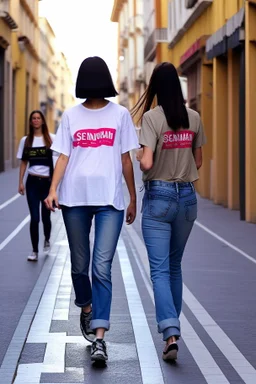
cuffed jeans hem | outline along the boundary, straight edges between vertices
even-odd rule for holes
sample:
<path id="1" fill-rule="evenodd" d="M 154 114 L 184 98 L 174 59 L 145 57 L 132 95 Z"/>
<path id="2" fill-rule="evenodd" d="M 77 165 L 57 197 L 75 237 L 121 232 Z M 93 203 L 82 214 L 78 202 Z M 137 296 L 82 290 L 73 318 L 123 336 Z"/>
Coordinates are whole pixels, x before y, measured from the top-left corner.
<path id="1" fill-rule="evenodd" d="M 82 308 L 88 306 L 92 303 L 92 300 L 90 300 L 87 302 L 83 304 L 80 304 L 76 302 L 78 301 L 74 300 L 74 303 L 77 307 Z"/>
<path id="2" fill-rule="evenodd" d="M 103 328 L 108 331 L 110 327 L 110 322 L 108 320 L 100 319 L 93 319 L 90 324 L 90 328 L 94 330 L 94 329 Z"/>
<path id="3" fill-rule="evenodd" d="M 163 341 L 165 341 L 169 338 L 173 336 L 175 336 L 178 340 L 180 336 L 180 330 L 178 328 L 174 327 L 170 327 L 166 329 L 163 332 Z"/>
<path id="4" fill-rule="evenodd" d="M 180 337 L 180 323 L 179 319 L 175 318 L 168 318 L 170 319 L 166 319 L 158 323 L 158 331 L 159 333 L 163 333 L 163 340 L 166 341 L 169 337 L 174 336 Z"/>

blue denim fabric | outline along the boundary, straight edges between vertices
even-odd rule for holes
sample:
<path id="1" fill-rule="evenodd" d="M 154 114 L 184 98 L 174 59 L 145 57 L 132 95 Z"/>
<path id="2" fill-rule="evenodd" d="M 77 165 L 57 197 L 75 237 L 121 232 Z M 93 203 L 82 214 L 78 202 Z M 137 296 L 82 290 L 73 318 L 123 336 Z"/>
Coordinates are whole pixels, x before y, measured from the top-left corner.
<path id="1" fill-rule="evenodd" d="M 151 277 L 153 285 L 154 295 L 156 310 L 156 317 L 158 325 L 158 332 L 163 334 L 163 340 L 167 340 L 171 336 L 180 336 L 180 327 L 179 316 L 181 311 L 182 301 L 182 277 L 181 262 L 184 250 L 195 220 L 197 216 L 197 201 L 194 187 L 192 183 L 179 183 L 159 181 L 150 181 L 145 183 L 145 193 L 143 198 L 142 211 L 142 231 L 149 258 Z"/>
<path id="2" fill-rule="evenodd" d="M 111 206 L 88 206 L 70 207 L 62 206 L 62 212 L 67 233 L 71 255 L 71 274 L 76 297 L 75 304 L 79 307 L 84 307 L 92 303 L 92 318 L 91 329 L 102 328 L 109 329 L 110 325 L 109 321 L 112 295 L 111 268 L 113 259 L 123 222 L 124 214 L 123 210 L 119 211 Z M 90 254 L 90 245 L 89 238 L 93 216 L 95 220 L 95 236 L 92 259 L 92 285 L 89 278 Z"/>

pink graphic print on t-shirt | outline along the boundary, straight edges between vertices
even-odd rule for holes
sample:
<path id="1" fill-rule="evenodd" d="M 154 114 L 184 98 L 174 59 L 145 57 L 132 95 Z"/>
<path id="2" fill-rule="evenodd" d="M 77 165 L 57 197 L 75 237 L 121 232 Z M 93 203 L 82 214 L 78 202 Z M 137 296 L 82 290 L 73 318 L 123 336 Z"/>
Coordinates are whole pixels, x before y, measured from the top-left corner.
<path id="1" fill-rule="evenodd" d="M 192 148 L 193 139 L 194 139 L 195 132 L 188 130 L 183 130 L 179 132 L 168 131 L 163 134 L 163 144 L 162 149 L 166 149 L 185 148 Z"/>
<path id="2" fill-rule="evenodd" d="M 84 147 L 82 148 L 90 147 L 94 147 L 94 148 L 102 146 L 113 146 L 114 144 L 115 135 L 116 131 L 114 128 L 100 128 L 98 129 L 82 129 L 75 132 L 74 137 L 73 146 L 76 147 Z"/>

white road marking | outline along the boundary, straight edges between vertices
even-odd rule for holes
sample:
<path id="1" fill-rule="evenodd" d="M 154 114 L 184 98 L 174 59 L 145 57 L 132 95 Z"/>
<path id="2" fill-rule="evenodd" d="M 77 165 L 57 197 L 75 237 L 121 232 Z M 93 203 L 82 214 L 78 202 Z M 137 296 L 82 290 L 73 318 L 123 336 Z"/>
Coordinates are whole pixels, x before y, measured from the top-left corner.
<path id="1" fill-rule="evenodd" d="M 164 382 L 161 368 L 156 350 L 148 324 L 141 300 L 135 280 L 125 245 L 122 239 L 120 238 L 118 243 L 117 250 L 119 258 L 128 304 L 135 337 L 139 361 L 141 369 L 142 379 L 143 383 L 148 384 L 163 384 Z"/>
<path id="2" fill-rule="evenodd" d="M 57 299 L 53 315 L 52 320 L 68 320 L 69 314 L 70 300 L 72 288 L 72 284 L 71 275 L 70 273 L 71 269 L 70 259 L 68 257 L 64 268 L 64 269 L 61 281 L 58 291 L 57 295 Z M 60 244 L 60 242 L 57 243 Z"/>
<path id="3" fill-rule="evenodd" d="M 39 303 L 44 289 L 48 281 L 49 274 L 51 273 L 55 258 L 56 253 L 58 253 L 60 247 L 54 244 L 48 257 L 47 257 L 42 270 L 33 290 L 25 307 L 8 348 L 2 362 L 0 369 L 0 383 L 9 384 L 13 383 L 13 380 L 18 362 L 32 322 L 34 317 L 35 312 Z M 60 230 L 59 221 L 62 215 L 58 215 L 52 234 L 53 239 L 62 240 L 65 236 L 65 232 L 64 228 Z M 27 384 L 29 381 L 25 378 L 22 384 Z"/>
<path id="4" fill-rule="evenodd" d="M 18 192 L 17 194 L 13 196 L 13 197 L 6 201 L 2 204 L 0 206 L 0 210 L 1 210 L 10 204 L 21 196 Z"/>
<path id="5" fill-rule="evenodd" d="M 0 251 L 17 235 L 20 231 L 30 220 L 30 215 L 28 215 L 16 228 L 0 245 Z"/>
<path id="6" fill-rule="evenodd" d="M 196 225 L 220 241 L 232 249 L 239 253 L 246 258 L 256 264 L 256 259 L 251 256 L 237 247 L 220 236 L 213 231 L 208 228 L 199 222 L 197 221 L 196 220 L 195 225 Z"/>
<path id="7" fill-rule="evenodd" d="M 206 379 L 207 383 L 216 384 L 228 384 L 229 382 L 218 366 L 215 361 L 190 324 L 182 312 L 180 318 L 182 326 L 182 337 L 188 349 L 191 353 L 197 365 Z M 140 261 L 135 257 L 135 260 L 144 282 L 150 297 L 155 306 L 152 286 L 147 278 L 145 270 L 142 266 Z M 136 245 L 138 244 L 136 239 Z"/>
<path id="8" fill-rule="evenodd" d="M 256 384 L 256 370 L 248 361 L 238 349 L 232 341 L 226 334 L 218 325 L 205 309 L 199 302 L 189 289 L 184 285 L 183 290 L 183 299 L 194 315 L 213 341 L 230 363 L 236 371 L 246 384 Z"/>
<path id="9" fill-rule="evenodd" d="M 256 383 L 256 371 L 254 368 L 237 348 L 232 341 L 216 323 L 201 304 L 198 301 L 184 284 L 184 290 L 183 299 L 194 315 L 214 342 L 246 384 L 252 384 Z M 142 241 L 136 232 L 131 226 L 126 226 L 127 230 L 130 235 L 130 238 L 140 257 L 143 265 L 149 276 L 149 268 L 146 249 Z M 183 333 L 182 337 L 193 357 L 195 357 L 193 352 L 194 348 L 191 351 L 192 343 L 187 344 L 186 333 Z M 201 371 L 203 372 L 204 366 L 203 368 L 204 351 L 202 351 L 202 361 L 196 361 Z M 184 330 L 183 323 L 181 328 Z M 209 377 L 207 374 L 206 381 Z"/>

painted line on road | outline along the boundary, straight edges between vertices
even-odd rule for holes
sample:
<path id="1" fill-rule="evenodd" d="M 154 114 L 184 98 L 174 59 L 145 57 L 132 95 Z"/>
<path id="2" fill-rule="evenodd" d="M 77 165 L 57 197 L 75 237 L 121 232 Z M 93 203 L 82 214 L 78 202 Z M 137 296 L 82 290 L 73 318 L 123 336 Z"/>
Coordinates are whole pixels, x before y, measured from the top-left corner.
<path id="1" fill-rule="evenodd" d="M 142 375 L 142 382 L 146 384 L 164 384 L 162 372 L 160 364 L 152 336 L 148 324 L 147 320 L 135 280 L 130 262 L 124 242 L 120 237 L 117 248 L 118 253 L 127 299 L 135 337 L 138 356 Z"/>
<path id="2" fill-rule="evenodd" d="M 217 239 L 221 242 L 228 246 L 232 249 L 239 253 L 246 258 L 256 264 L 256 259 L 255 259 L 251 256 L 237 247 L 220 236 L 216 234 L 216 233 L 197 221 L 195 221 L 195 225 L 196 225 L 211 235 Z"/>
<path id="3" fill-rule="evenodd" d="M 58 254 L 61 247 L 54 244 L 48 257 L 46 259 L 43 268 L 21 316 L 5 355 L 0 368 L 0 383 L 8 384 L 12 384 L 14 379 L 15 374 L 19 359 L 27 337 L 32 322 L 40 300 L 43 293 L 56 258 L 55 253 Z M 62 240 L 66 236 L 64 231 L 58 224 L 59 220 L 61 220 L 61 214 L 55 223 L 52 235 L 53 239 L 53 244 L 55 239 Z M 25 378 L 24 384 L 31 382 Z"/>
<path id="4" fill-rule="evenodd" d="M 183 299 L 194 315 L 213 341 L 246 384 L 252 384 L 256 383 L 256 369 L 252 366 L 227 335 L 217 324 L 202 305 L 199 302 L 188 288 L 183 283 L 184 290 Z M 130 236 L 134 245 L 137 249 L 143 265 L 148 269 L 145 270 L 149 273 L 148 261 L 146 248 L 143 242 L 134 229 L 131 226 L 127 227 L 128 232 L 131 232 Z M 186 342 L 184 335 L 182 339 Z"/>
<path id="5" fill-rule="evenodd" d="M 182 338 L 193 358 L 203 375 L 208 384 L 229 384 L 228 380 L 217 364 L 214 359 L 197 334 L 183 313 L 182 312 L 180 317 L 182 329 Z M 131 246 L 136 249 L 139 256 L 139 258 L 133 257 L 139 269 L 146 287 L 153 303 L 155 305 L 152 286 L 149 281 L 149 267 L 146 249 L 142 241 L 136 232 L 131 226 L 127 226 L 126 229 L 129 235 Z"/>
<path id="6" fill-rule="evenodd" d="M 20 231 L 30 220 L 30 215 L 28 215 L 16 228 L 0 245 L 0 251 L 17 235 Z"/>
<path id="7" fill-rule="evenodd" d="M 183 289 L 183 299 L 194 315 L 210 337 L 223 354 L 246 384 L 252 384 L 256 383 L 256 370 L 248 361 L 239 350 L 218 324 L 214 320 L 196 298 L 188 288 L 184 284 Z"/>
<path id="8" fill-rule="evenodd" d="M 0 210 L 1 210 L 10 204 L 21 196 L 19 193 L 15 195 L 4 203 L 0 205 Z"/>

